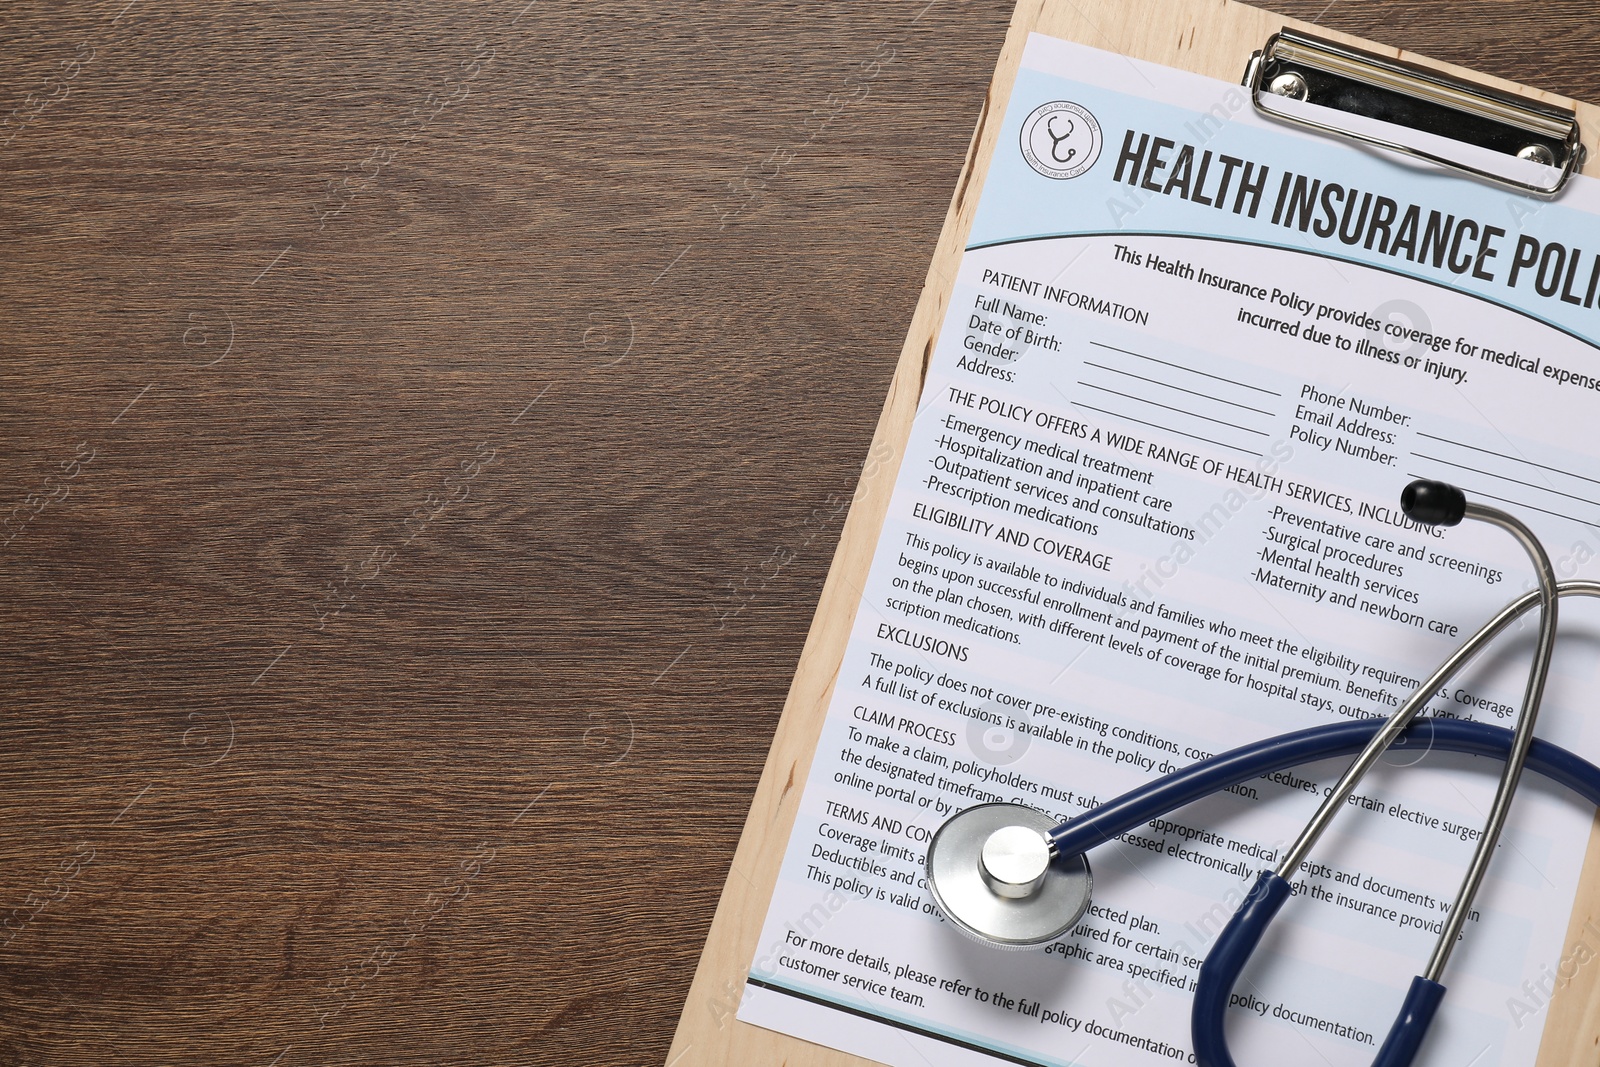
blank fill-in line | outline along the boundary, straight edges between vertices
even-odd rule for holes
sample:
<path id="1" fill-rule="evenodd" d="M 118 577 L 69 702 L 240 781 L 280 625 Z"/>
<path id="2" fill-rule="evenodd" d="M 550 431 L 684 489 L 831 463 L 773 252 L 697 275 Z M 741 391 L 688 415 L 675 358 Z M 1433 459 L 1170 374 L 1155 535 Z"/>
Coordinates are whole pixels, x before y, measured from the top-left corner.
<path id="1" fill-rule="evenodd" d="M 1261 458 L 1264 454 L 1237 446 L 1199 436 L 1122 414 L 1094 407 L 1074 400 L 1073 405 L 1082 408 L 1175 434 L 1181 436 L 1241 452 Z"/>
<path id="2" fill-rule="evenodd" d="M 1161 364 L 1191 373 L 1203 376 L 1278 397 L 1283 394 L 1269 389 L 1202 371 L 1179 364 L 1108 345 L 1095 341 L 1090 341 L 1092 345 Z"/>
<path id="3" fill-rule="evenodd" d="M 1555 473 L 1576 478 L 1596 484 L 1600 484 L 1600 479 L 1591 478 L 1572 471 L 1543 464 L 1520 457 L 1509 455 L 1480 447 L 1418 431 L 1418 436 L 1428 438 L 1439 442 L 1480 452 L 1511 461 L 1525 464 Z"/>
<path id="4" fill-rule="evenodd" d="M 1270 436 L 1265 432 L 1254 429 L 1156 402 L 1131 394 L 1125 393 L 1079 380 L 1079 385 L 1120 396 L 1178 413 L 1188 415 L 1228 427 L 1263 436 Z"/>
<path id="5" fill-rule="evenodd" d="M 1600 503 L 1592 500 L 1507 476 L 1456 462 L 1415 452 L 1411 452 L 1415 457 L 1506 481 L 1543 492 L 1547 492 L 1596 507 L 1600 507 Z"/>
<path id="6" fill-rule="evenodd" d="M 1126 371 L 1085 360 L 1085 365 L 1117 374 L 1137 379 L 1185 393 L 1272 417 L 1275 413 L 1233 401 L 1177 386 L 1161 380 L 1135 374 Z"/>
<path id="7" fill-rule="evenodd" d="M 1461 490 L 1471 496 L 1480 496 L 1530 510 L 1539 512 L 1591 527 L 1597 525 L 1572 516 L 1527 504 L 1496 495 L 1462 486 Z M 1407 476 L 1414 479 L 1423 479 L 1428 476 L 1413 473 Z"/>

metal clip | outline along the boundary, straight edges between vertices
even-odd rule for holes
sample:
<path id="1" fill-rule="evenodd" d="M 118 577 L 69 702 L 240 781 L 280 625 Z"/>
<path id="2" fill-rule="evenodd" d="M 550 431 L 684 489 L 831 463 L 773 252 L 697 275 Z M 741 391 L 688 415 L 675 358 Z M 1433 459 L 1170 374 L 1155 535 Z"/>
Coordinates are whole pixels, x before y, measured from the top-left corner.
<path id="1" fill-rule="evenodd" d="M 1586 159 L 1576 114 L 1571 110 L 1531 100 L 1284 28 L 1252 56 L 1243 81 L 1258 112 L 1270 118 L 1418 157 L 1514 190 L 1546 198 L 1557 196 Z"/>

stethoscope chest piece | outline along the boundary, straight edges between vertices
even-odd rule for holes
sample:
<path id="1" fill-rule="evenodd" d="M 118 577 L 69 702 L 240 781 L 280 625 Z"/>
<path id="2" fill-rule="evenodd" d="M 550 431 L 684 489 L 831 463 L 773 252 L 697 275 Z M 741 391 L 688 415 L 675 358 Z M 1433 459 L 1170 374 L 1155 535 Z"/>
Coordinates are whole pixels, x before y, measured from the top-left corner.
<path id="1" fill-rule="evenodd" d="M 1082 855 L 1063 861 L 1052 857 L 1048 835 L 1057 825 L 1048 815 L 1021 804 L 992 803 L 970 808 L 948 819 L 930 841 L 926 865 L 929 888 L 940 910 L 957 928 L 990 944 L 1023 948 L 1054 940 L 1075 926 L 1089 907 L 1093 877 Z"/>

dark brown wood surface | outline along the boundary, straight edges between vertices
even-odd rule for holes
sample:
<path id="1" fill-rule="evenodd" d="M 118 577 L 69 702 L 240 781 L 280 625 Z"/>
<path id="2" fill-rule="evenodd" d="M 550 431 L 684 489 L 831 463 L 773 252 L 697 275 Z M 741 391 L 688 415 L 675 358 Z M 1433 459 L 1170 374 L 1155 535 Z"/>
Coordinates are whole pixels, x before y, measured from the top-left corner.
<path id="1" fill-rule="evenodd" d="M 1011 12 L 1007 3 L 617 5 L 488 0 L 467 4 L 110 2 L 6 4 L 0 22 L 0 673 L 0 1064 L 653 1064 L 663 1059 Z M 1600 99 L 1600 41 L 1590 0 L 1296 1 L 1282 11 L 1581 98 Z"/>

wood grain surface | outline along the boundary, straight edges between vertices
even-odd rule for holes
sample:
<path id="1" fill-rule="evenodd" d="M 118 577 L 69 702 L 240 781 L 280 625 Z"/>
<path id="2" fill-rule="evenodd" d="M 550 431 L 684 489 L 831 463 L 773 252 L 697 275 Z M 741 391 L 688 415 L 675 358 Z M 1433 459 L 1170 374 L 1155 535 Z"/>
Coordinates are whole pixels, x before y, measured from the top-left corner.
<path id="1" fill-rule="evenodd" d="M 864 5 L 491 3 L 8 3 L 0 20 L 0 624 L 0 1064 L 653 1064 L 664 1059 L 1003 39 L 1009 4 L 914 0 Z M 1593 4 L 1576 0 L 1295 0 L 1280 11 L 1577 97 L 1600 98 Z"/>

